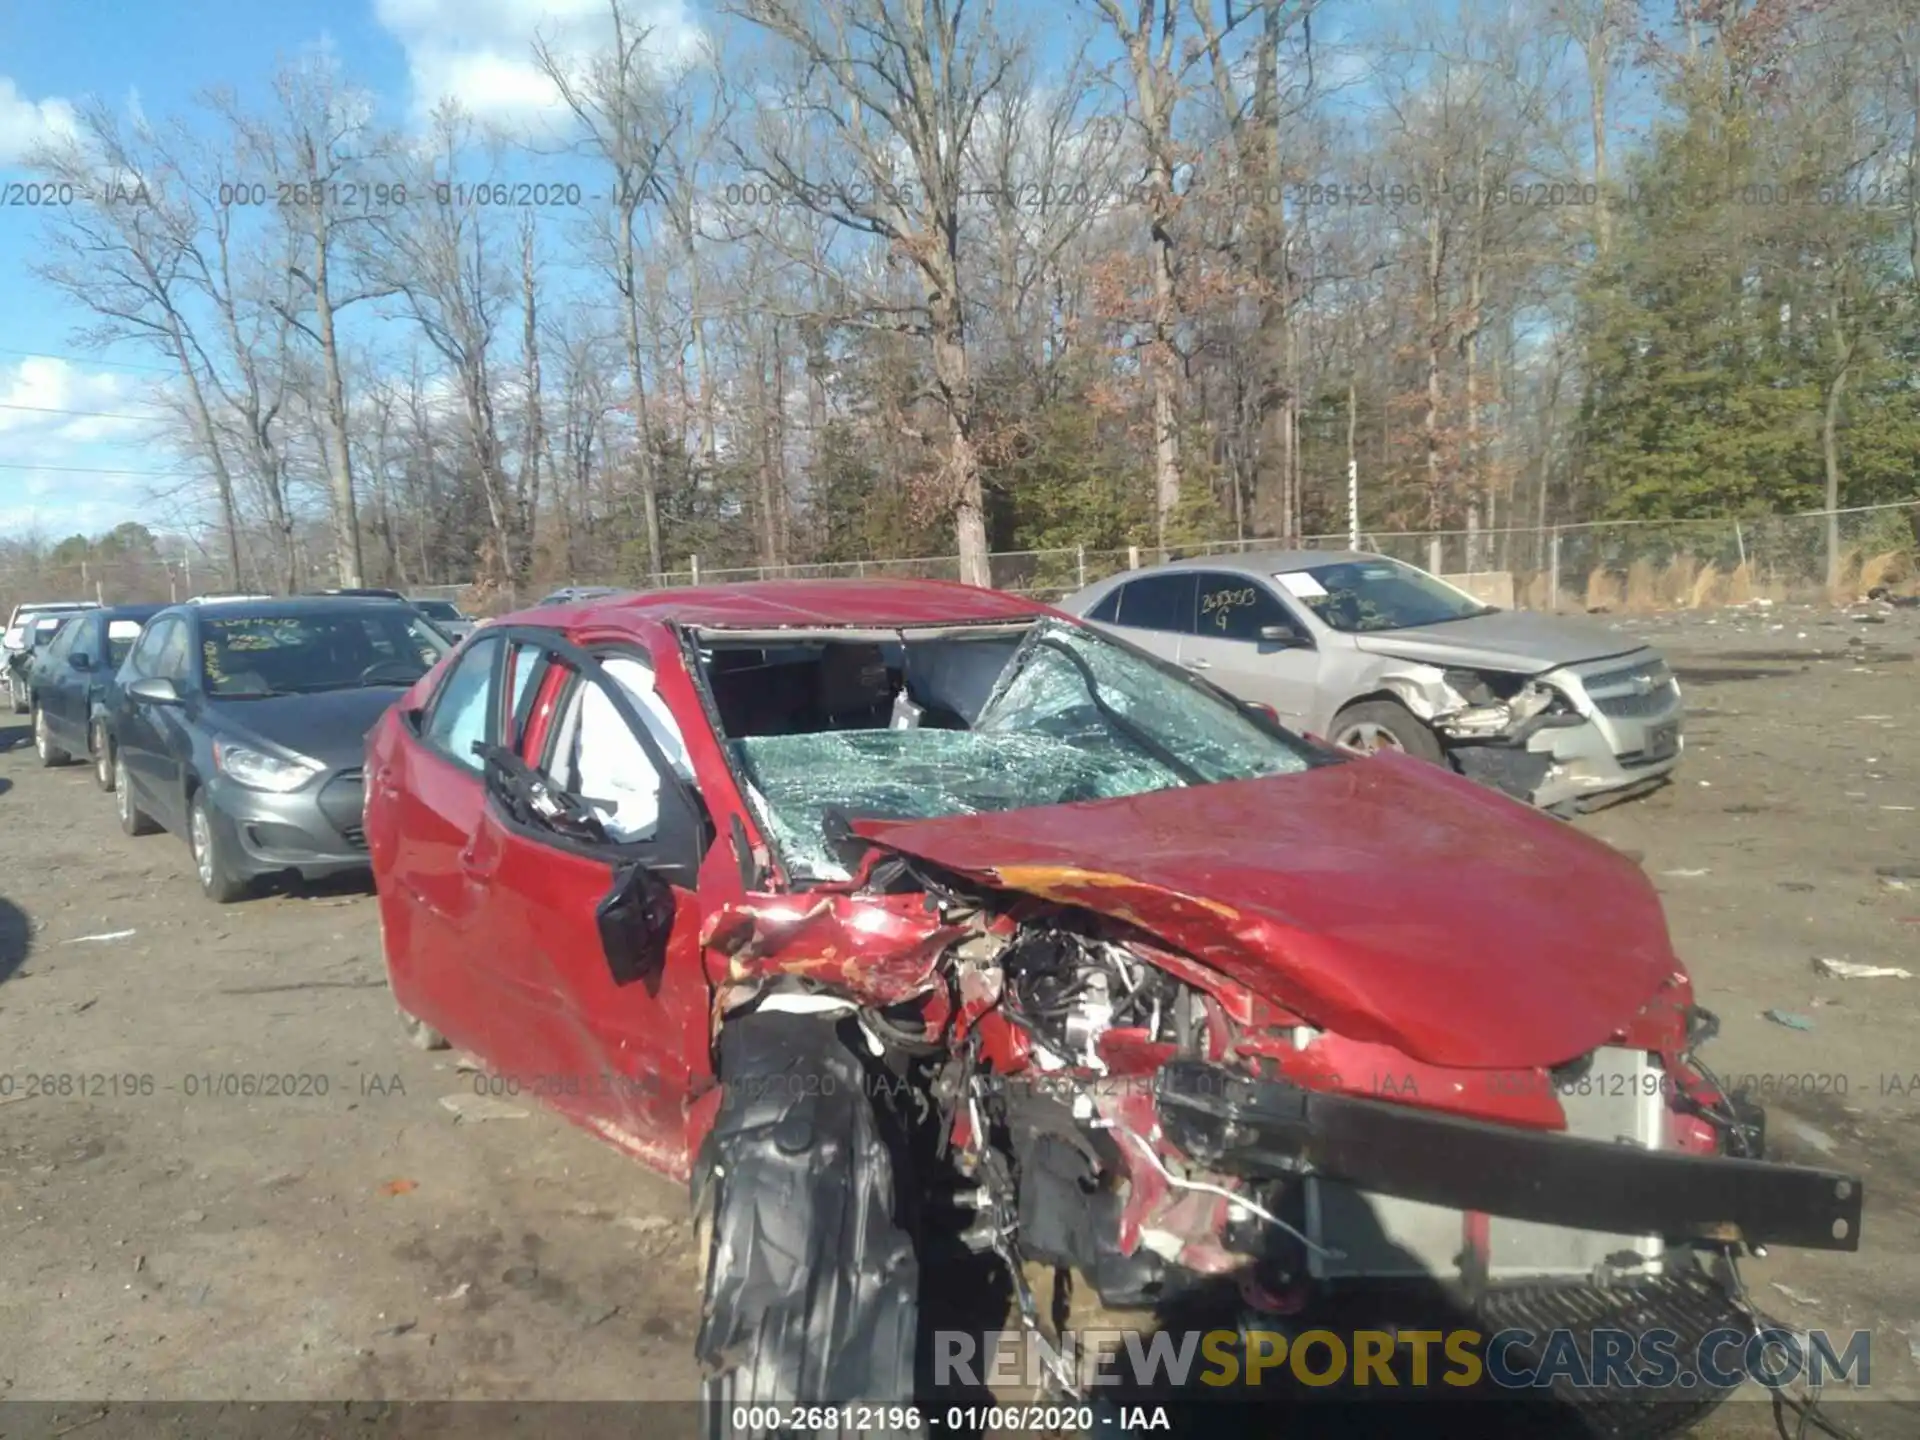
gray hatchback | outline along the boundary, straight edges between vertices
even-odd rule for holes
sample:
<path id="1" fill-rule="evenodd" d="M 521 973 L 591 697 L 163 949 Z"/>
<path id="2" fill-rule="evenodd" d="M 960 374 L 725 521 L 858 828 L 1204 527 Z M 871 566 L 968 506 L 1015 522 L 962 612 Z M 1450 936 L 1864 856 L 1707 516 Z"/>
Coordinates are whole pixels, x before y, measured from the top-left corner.
<path id="1" fill-rule="evenodd" d="M 1206 678 L 1242 700 L 1269 707 L 1285 725 L 1360 752 L 1395 749 L 1454 768 L 1520 799 L 1564 813 L 1654 788 L 1676 768 L 1682 752 L 1683 705 L 1678 685 L 1663 658 L 1649 646 L 1583 619 L 1499 610 L 1416 568 L 1382 556 L 1355 552 L 1272 551 L 1191 559 L 1110 577 L 1067 598 L 1062 607 Z"/>

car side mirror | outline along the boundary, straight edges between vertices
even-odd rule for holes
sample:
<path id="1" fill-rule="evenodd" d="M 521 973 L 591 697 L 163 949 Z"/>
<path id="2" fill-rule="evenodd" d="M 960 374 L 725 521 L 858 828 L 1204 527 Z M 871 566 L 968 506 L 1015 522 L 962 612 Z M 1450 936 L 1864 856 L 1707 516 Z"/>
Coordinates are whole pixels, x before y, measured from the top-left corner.
<path id="1" fill-rule="evenodd" d="M 1310 643 L 1306 636 L 1288 626 L 1280 625 L 1266 625 L 1259 628 L 1258 638 L 1262 643 L 1276 645 L 1285 648 L 1308 648 Z"/>
<path id="2" fill-rule="evenodd" d="M 615 872 L 613 886 L 597 907 L 596 916 L 604 955 L 615 984 L 623 986 L 641 981 L 650 995 L 657 995 L 675 917 L 675 901 L 671 887 L 645 866 L 636 864 L 622 867 Z"/>
<path id="3" fill-rule="evenodd" d="M 70 654 L 68 658 L 71 668 L 77 671 L 86 671 L 92 668 L 90 655 L 77 651 Z"/>
<path id="4" fill-rule="evenodd" d="M 182 703 L 182 697 L 174 681 L 165 677 L 150 677 L 133 682 L 125 691 L 129 697 L 139 701 L 164 705 L 176 705 Z"/>

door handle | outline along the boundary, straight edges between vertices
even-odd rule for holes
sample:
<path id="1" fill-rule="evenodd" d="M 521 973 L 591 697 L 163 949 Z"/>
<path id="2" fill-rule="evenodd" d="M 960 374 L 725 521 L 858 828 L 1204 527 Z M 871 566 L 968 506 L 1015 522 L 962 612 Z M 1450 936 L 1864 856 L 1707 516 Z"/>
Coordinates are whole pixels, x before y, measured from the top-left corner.
<path id="1" fill-rule="evenodd" d="M 1203 671 L 1211 668 L 1210 662 L 1204 659 L 1195 659 L 1181 662 L 1184 667 L 1195 671 Z"/>

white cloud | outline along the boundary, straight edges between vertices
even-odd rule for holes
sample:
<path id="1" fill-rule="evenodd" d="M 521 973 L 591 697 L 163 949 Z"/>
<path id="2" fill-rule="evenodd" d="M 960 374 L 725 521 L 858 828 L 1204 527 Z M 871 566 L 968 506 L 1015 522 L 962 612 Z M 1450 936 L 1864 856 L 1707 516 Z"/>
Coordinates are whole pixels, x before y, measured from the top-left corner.
<path id="1" fill-rule="evenodd" d="M 37 141 L 72 134 L 76 123 L 76 115 L 70 103 L 60 98 L 50 98 L 36 102 L 25 97 L 13 80 L 0 75 L 0 165 L 17 164 Z"/>
<path id="2" fill-rule="evenodd" d="M 166 442 L 165 414 L 154 404 L 154 378 L 109 371 L 42 357 L 0 366 L 0 451 L 8 465 L 0 478 L 0 534 L 37 532 L 44 534 L 95 533 L 139 514 L 146 506 L 143 496 L 178 463 Z"/>
<path id="3" fill-rule="evenodd" d="M 534 40 L 543 40 L 564 63 L 577 64 L 612 36 L 608 0 L 375 0 L 378 21 L 400 42 L 407 56 L 416 119 L 450 96 L 483 123 L 522 133 L 563 124 L 561 97 L 533 58 Z M 649 0 L 636 11 L 639 23 L 653 27 L 651 46 L 665 68 L 691 59 L 703 37 L 684 0 Z"/>
<path id="4" fill-rule="evenodd" d="M 0 435 L 6 436 L 7 450 L 23 459 L 53 463 L 64 448 L 118 441 L 137 442 L 149 440 L 165 415 L 149 402 L 150 385 L 123 374 L 82 368 L 64 360 L 44 357 L 26 359 L 10 367 L 0 367 Z M 125 463 L 134 468 L 146 463 L 137 459 Z"/>

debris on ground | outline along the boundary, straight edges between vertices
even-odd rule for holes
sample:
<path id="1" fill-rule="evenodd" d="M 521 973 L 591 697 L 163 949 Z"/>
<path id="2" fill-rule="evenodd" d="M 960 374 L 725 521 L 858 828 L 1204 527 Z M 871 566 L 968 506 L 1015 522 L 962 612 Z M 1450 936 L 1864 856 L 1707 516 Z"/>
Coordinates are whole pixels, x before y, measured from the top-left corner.
<path id="1" fill-rule="evenodd" d="M 1771 1281 L 1770 1286 L 1797 1304 L 1808 1306 L 1817 1306 L 1821 1303 L 1817 1298 L 1798 1291 L 1778 1281 Z"/>
<path id="2" fill-rule="evenodd" d="M 375 1332 L 376 1338 L 401 1336 L 417 1328 L 417 1321 L 407 1320 L 384 1328 Z"/>
<path id="3" fill-rule="evenodd" d="M 1796 1119 L 1789 1119 L 1786 1128 L 1796 1137 L 1822 1154 L 1833 1154 L 1837 1148 L 1837 1143 L 1833 1138 L 1817 1128 Z"/>
<path id="4" fill-rule="evenodd" d="M 664 1217 L 655 1215 L 645 1216 L 622 1216 L 615 1223 L 621 1227 L 643 1234 L 655 1232 L 670 1228 L 674 1222 Z"/>
<path id="5" fill-rule="evenodd" d="M 1815 972 L 1827 978 L 1842 979 L 1912 979 L 1912 973 L 1900 967 L 1868 965 L 1816 956 L 1812 963 Z"/>
<path id="6" fill-rule="evenodd" d="M 491 1120 L 526 1119 L 531 1115 L 529 1110 L 507 1104 L 496 1098 L 468 1093 L 458 1093 L 440 1098 L 440 1106 L 456 1115 L 456 1122 L 478 1123 Z"/>
<path id="7" fill-rule="evenodd" d="M 127 929 L 119 931 L 98 933 L 69 939 L 60 943 L 64 945 L 74 945 L 88 943 L 111 943 L 129 938 L 137 934 L 137 929 Z"/>
<path id="8" fill-rule="evenodd" d="M 380 1193 L 388 1198 L 410 1193 L 418 1188 L 419 1182 L 411 1179 L 398 1178 L 387 1182 L 380 1187 Z"/>
<path id="9" fill-rule="evenodd" d="M 1769 1009 L 1763 1012 L 1763 1018 L 1772 1022 L 1797 1031 L 1811 1031 L 1815 1029 L 1814 1021 L 1807 1017 L 1775 1009 Z"/>
<path id="10" fill-rule="evenodd" d="M 452 1291 L 436 1298 L 439 1303 L 450 1303 L 460 1301 L 467 1296 L 471 1288 L 471 1282 L 463 1281 Z"/>
<path id="11" fill-rule="evenodd" d="M 1663 876 L 1679 878 L 1696 878 L 1708 875 L 1711 870 L 1702 868 L 1700 869 L 1683 869 L 1669 870 L 1661 872 Z"/>

